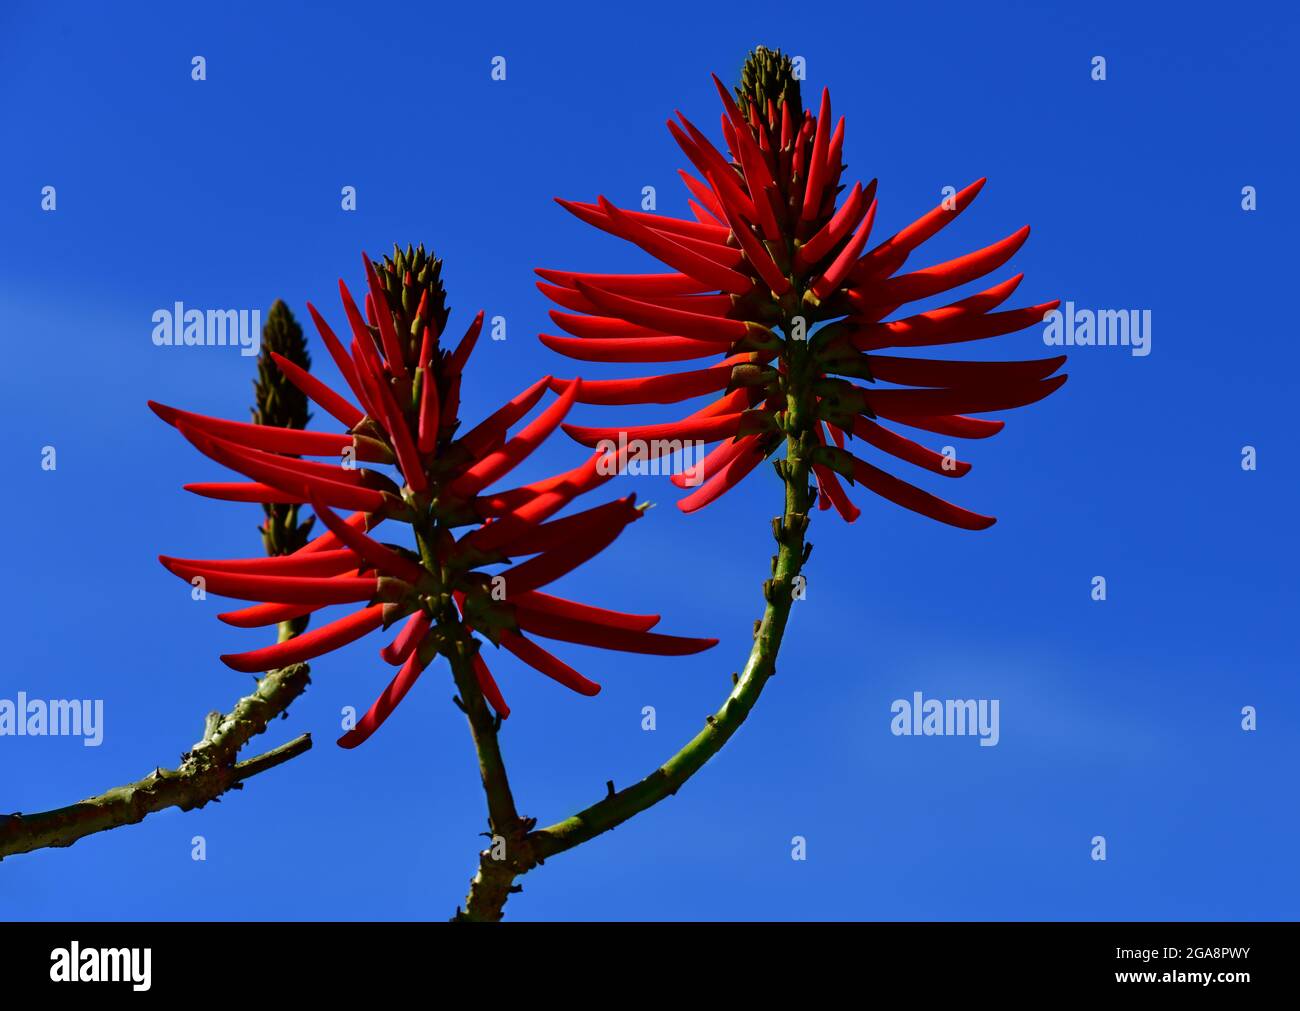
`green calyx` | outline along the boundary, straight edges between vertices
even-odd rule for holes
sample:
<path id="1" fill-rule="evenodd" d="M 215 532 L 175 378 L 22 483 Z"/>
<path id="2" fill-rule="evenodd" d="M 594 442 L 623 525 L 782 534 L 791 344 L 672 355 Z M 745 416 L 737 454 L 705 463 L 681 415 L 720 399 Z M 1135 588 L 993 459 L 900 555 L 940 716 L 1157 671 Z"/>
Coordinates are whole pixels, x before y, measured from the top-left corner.
<path id="1" fill-rule="evenodd" d="M 800 86 L 800 77 L 796 76 L 796 67 L 791 57 L 780 51 L 758 46 L 748 55 L 741 72 L 741 84 L 735 89 L 738 103 L 745 115 L 749 116 L 749 103 L 753 103 L 762 118 L 766 114 L 769 99 L 779 112 L 784 103 L 791 102 L 797 120 L 802 117 L 803 109 Z"/>

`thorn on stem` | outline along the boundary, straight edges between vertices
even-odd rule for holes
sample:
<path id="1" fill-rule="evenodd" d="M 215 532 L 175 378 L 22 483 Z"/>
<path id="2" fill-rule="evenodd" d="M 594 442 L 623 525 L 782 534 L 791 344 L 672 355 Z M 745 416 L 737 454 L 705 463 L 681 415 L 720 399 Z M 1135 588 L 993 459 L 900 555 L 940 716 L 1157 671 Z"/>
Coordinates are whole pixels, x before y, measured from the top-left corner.
<path id="1" fill-rule="evenodd" d="M 614 782 L 612 779 L 607 781 L 607 796 L 612 797 L 615 795 L 615 789 Z"/>
<path id="2" fill-rule="evenodd" d="M 458 695 L 453 695 L 452 700 L 456 707 L 468 715 L 466 707 Z"/>

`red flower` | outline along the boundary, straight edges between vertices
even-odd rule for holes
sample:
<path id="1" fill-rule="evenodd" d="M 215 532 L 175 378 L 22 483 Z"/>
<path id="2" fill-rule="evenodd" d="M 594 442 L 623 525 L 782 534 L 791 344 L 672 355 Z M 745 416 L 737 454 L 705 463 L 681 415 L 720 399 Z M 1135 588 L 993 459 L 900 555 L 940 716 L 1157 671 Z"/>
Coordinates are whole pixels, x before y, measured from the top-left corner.
<path id="1" fill-rule="evenodd" d="M 726 110 L 721 123 L 729 155 L 723 156 L 685 116 L 667 126 L 701 178 L 682 171 L 694 220 L 619 209 L 602 197 L 595 205 L 557 201 L 582 220 L 638 246 L 672 269 L 668 274 L 597 274 L 541 269 L 539 288 L 566 311 L 551 311 L 552 320 L 571 336 L 541 335 L 544 344 L 575 359 L 605 362 L 672 362 L 723 357 L 709 368 L 647 378 L 583 382 L 575 399 L 594 404 L 674 403 L 713 393 L 721 397 L 677 423 L 626 428 L 564 425 L 570 436 L 592 447 L 608 439 L 722 442 L 703 461 L 703 484 L 678 503 L 688 513 L 713 501 L 750 473 L 792 430 L 792 398 L 806 402 L 818 447 L 811 454 L 822 509 L 832 506 L 850 523 L 859 515 L 835 472 L 906 508 L 959 527 L 981 529 L 995 522 L 905 483 L 842 449 L 853 436 L 890 456 L 944 476 L 961 477 L 971 465 L 933 451 L 879 423 L 884 420 L 949 437 L 982 438 L 998 433 L 1004 422 L 967 417 L 1031 404 L 1061 387 L 1064 356 L 1035 361 L 969 362 L 882 355 L 879 351 L 955 344 L 1012 333 L 1040 321 L 1058 302 L 993 313 L 1017 288 L 1021 274 L 949 305 L 885 321 L 902 306 L 972 282 L 1005 264 L 1028 237 L 1028 226 L 984 249 L 920 270 L 898 274 L 912 252 L 969 205 L 984 184 L 983 178 L 868 252 L 867 244 L 876 212 L 876 182 L 854 186 L 837 207 L 845 121 L 832 125 L 828 92 L 823 91 L 818 116 L 799 109 L 797 83 L 778 94 L 770 80 L 737 91 L 743 110 L 715 77 Z"/>
<path id="2" fill-rule="evenodd" d="M 367 258 L 366 322 L 342 280 L 339 286 L 352 335 L 350 353 L 313 306 L 308 309 L 355 402 L 276 354 L 285 377 L 347 429 L 346 434 L 305 431 L 212 418 L 152 403 L 152 409 L 206 455 L 252 482 L 186 485 L 198 494 L 232 501 L 311 504 L 327 531 L 289 555 L 227 560 L 160 558 L 169 570 L 188 581 L 202 576 L 207 591 L 256 603 L 218 617 L 237 627 L 261 627 L 305 616 L 334 603 L 362 604 L 357 611 L 293 639 L 221 659 L 236 671 L 257 672 L 308 660 L 403 620 L 402 628 L 380 656 L 401 670 L 356 727 L 338 741 L 347 748 L 361 743 L 380 726 L 436 654 L 464 644 L 474 630 L 573 691 L 593 696 L 600 688 L 527 637 L 533 636 L 644 654 L 683 655 L 711 647 L 717 640 L 674 637 L 650 632 L 659 616 L 621 613 L 549 595 L 543 589 L 605 548 L 643 512 L 631 495 L 563 518 L 550 518 L 617 471 L 617 463 L 599 452 L 569 472 L 503 491 L 488 491 L 520 463 L 559 425 L 582 387 L 580 379 L 556 385 L 560 397 L 514 435 L 506 436 L 545 396 L 551 376 L 532 385 L 469 431 L 459 435 L 459 400 L 463 372 L 484 320 L 480 312 L 453 352 L 438 345 L 447 315 L 437 261 L 409 248 L 376 265 Z M 416 550 L 377 542 L 369 534 L 385 519 L 406 522 L 415 533 Z M 503 718 L 510 713 L 486 664 L 474 650 L 474 671 L 486 699 Z M 347 466 L 351 460 L 394 467 L 395 479 L 378 469 Z M 301 460 L 301 456 L 341 456 L 343 464 Z M 501 563 L 508 566 L 491 576 L 483 568 Z"/>

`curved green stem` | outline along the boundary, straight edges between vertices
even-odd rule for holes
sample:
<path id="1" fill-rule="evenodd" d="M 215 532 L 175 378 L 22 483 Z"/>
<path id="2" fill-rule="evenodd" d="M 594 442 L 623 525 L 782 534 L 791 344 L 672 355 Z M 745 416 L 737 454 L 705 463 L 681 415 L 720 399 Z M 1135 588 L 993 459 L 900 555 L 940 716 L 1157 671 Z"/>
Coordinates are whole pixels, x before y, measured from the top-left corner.
<path id="1" fill-rule="evenodd" d="M 519 890 L 513 881 L 549 857 L 573 848 L 617 826 L 672 795 L 727 743 L 749 714 L 772 675 L 793 602 L 796 583 L 808 555 L 805 538 L 813 495 L 809 487 L 813 439 L 807 399 L 797 391 L 788 394 L 786 417 L 786 459 L 776 464 L 785 486 L 784 514 L 772 522 L 779 549 L 773 559 L 773 577 L 764 583 L 765 606 L 748 659 L 726 700 L 698 733 L 660 767 L 635 784 L 607 796 L 569 818 L 518 837 L 506 836 L 505 853 L 483 852 L 463 911 L 458 910 L 457 920 L 500 921 L 509 893 Z M 491 807 L 494 790 L 510 795 L 493 725 L 484 726 L 467 706 Z M 469 692 L 456 675 L 463 696 L 479 694 L 471 676 Z M 489 783 L 499 765 L 499 781 L 491 787 Z M 790 383 L 792 391 L 806 387 L 797 380 Z M 519 820 L 514 827 L 530 824 Z M 796 358 L 793 368 L 803 364 Z"/>

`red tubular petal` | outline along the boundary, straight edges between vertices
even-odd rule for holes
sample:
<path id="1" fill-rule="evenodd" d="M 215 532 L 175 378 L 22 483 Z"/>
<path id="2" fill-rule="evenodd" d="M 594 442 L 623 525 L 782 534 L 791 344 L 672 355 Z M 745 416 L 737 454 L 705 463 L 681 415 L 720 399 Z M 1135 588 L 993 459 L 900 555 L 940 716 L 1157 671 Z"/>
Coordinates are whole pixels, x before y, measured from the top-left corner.
<path id="1" fill-rule="evenodd" d="M 448 366 L 448 373 L 454 375 L 461 375 L 467 362 L 475 347 L 481 331 L 484 320 L 484 311 L 480 310 L 470 325 L 451 357 Z"/>
<path id="2" fill-rule="evenodd" d="M 289 575 L 331 577 L 356 568 L 362 560 L 350 549 L 337 550 L 237 559 L 176 559 L 178 563 L 191 567 L 228 572 L 242 572 L 267 575 Z"/>
<path id="3" fill-rule="evenodd" d="M 368 406 L 363 390 L 356 373 L 354 364 L 336 335 L 313 305 L 308 301 L 307 308 L 329 352 L 345 382 L 363 407 Z"/>
<path id="4" fill-rule="evenodd" d="M 577 397 L 578 402 L 603 405 L 660 404 L 675 403 L 724 389 L 730 380 L 734 366 L 752 360 L 749 354 L 732 355 L 719 364 L 708 368 L 686 372 L 643 378 L 612 380 L 584 381 Z"/>
<path id="5" fill-rule="evenodd" d="M 868 360 L 872 376 L 878 381 L 920 387 L 956 387 L 977 386 L 984 388 L 1023 384 L 1047 378 L 1065 363 L 1067 356 L 1025 361 L 955 361 L 905 358 L 871 355 Z"/>
<path id="6" fill-rule="evenodd" d="M 441 426 L 449 428 L 453 427 L 457 422 L 460 403 L 460 392 L 462 376 L 457 374 L 450 377 L 448 388 L 442 402 L 442 411 Z"/>
<path id="7" fill-rule="evenodd" d="M 688 416 L 688 420 L 697 420 L 742 412 L 756 403 L 757 391 L 746 388 L 738 388 L 716 401 L 700 409 Z"/>
<path id="8" fill-rule="evenodd" d="M 770 253 L 753 233 L 743 220 L 729 212 L 727 216 L 733 234 L 739 243 L 749 264 L 757 273 L 765 285 L 778 297 L 790 291 L 791 286 L 774 261 Z M 767 202 L 766 197 L 760 196 L 758 202 L 766 206 Z M 775 223 L 771 229 L 776 230 Z"/>
<path id="9" fill-rule="evenodd" d="M 613 466 L 604 468 L 607 472 L 602 474 L 602 468 L 598 465 L 602 458 L 612 455 L 599 450 L 581 464 L 570 470 L 533 483 L 490 495 L 477 497 L 474 501 L 481 514 L 485 516 L 499 516 L 517 509 L 541 495 L 564 489 L 577 488 L 574 495 L 588 491 L 612 477 L 618 471 Z"/>
<path id="10" fill-rule="evenodd" d="M 724 441 L 712 450 L 694 466 L 680 473 L 672 474 L 669 480 L 677 487 L 683 489 L 700 487 L 706 479 L 714 475 L 744 450 L 751 442 L 756 441 L 756 436 L 751 435 L 743 438 Z"/>
<path id="11" fill-rule="evenodd" d="M 421 383 L 417 440 L 417 448 L 420 454 L 427 455 L 433 454 L 437 447 L 440 428 L 440 406 L 436 378 L 431 368 L 426 367 L 421 370 Z"/>
<path id="12" fill-rule="evenodd" d="M 894 306 L 928 297 L 959 286 L 982 276 L 1002 266 L 1017 252 L 1027 239 L 1030 232 L 1029 226 L 1024 226 L 1011 235 L 987 247 L 922 270 L 889 278 L 880 284 L 878 291 L 873 291 L 869 299 L 870 304 Z"/>
<path id="13" fill-rule="evenodd" d="M 549 314 L 553 322 L 567 332 L 582 339 L 595 340 L 639 340 L 664 336 L 661 331 L 623 319 L 605 315 L 575 315 L 551 310 Z"/>
<path id="14" fill-rule="evenodd" d="M 587 679 L 544 649 L 524 637 L 508 631 L 502 631 L 500 635 L 502 645 L 521 660 L 537 671 L 578 693 L 585 696 L 594 696 L 601 690 L 599 685 Z"/>
<path id="15" fill-rule="evenodd" d="M 292 474 L 304 476 L 312 479 L 357 486 L 365 485 L 366 476 L 363 471 L 334 464 L 282 455 L 240 444 L 213 432 L 199 429 L 186 419 L 177 419 L 174 426 L 196 447 L 195 438 L 201 438 L 210 444 L 218 446 L 237 456 L 273 467 Z M 353 437 L 349 436 L 349 445 Z"/>
<path id="16" fill-rule="evenodd" d="M 967 439 L 983 439 L 998 434 L 1005 426 L 1005 421 L 965 417 L 958 415 L 944 417 L 938 416 L 910 416 L 904 419 L 898 419 L 902 424 L 938 434 Z"/>
<path id="17" fill-rule="evenodd" d="M 606 649 L 650 655 L 688 655 L 698 653 L 717 644 L 718 639 L 690 638 L 672 636 L 651 632 L 638 632 L 541 614 L 537 612 L 516 609 L 519 625 L 525 631 L 546 638 L 594 646 Z"/>
<path id="18" fill-rule="evenodd" d="M 737 453 L 706 480 L 700 487 L 677 503 L 678 508 L 684 513 L 694 512 L 715 501 L 751 473 L 764 458 L 764 454 L 757 439 L 750 439 Z"/>
<path id="19" fill-rule="evenodd" d="M 811 289 L 819 299 L 826 299 L 842 285 L 847 278 L 867 240 L 872 222 L 868 219 L 830 265 L 822 276 L 812 284 Z"/>
<path id="20" fill-rule="evenodd" d="M 344 522 L 324 504 L 313 498 L 311 503 L 314 511 L 328 529 L 349 548 L 377 570 L 414 585 L 420 583 L 426 571 L 417 563 L 400 555 Z"/>
<path id="21" fill-rule="evenodd" d="M 943 307 L 885 323 L 876 323 L 861 328 L 852 335 L 852 342 L 861 350 L 868 351 L 887 347 L 924 346 L 931 338 L 953 332 L 954 329 L 973 322 L 1003 303 L 1015 290 L 1023 278 L 1022 273 L 978 293 Z"/>
<path id="22" fill-rule="evenodd" d="M 623 510 L 601 515 L 599 521 L 588 519 L 580 539 L 570 540 L 567 544 L 555 546 L 531 559 L 510 568 L 500 574 L 504 579 L 507 599 L 513 599 L 515 594 L 536 590 L 553 582 L 575 569 L 606 548 L 617 538 L 628 524 L 641 517 L 642 510 L 635 508 L 630 497 L 614 504 L 623 504 Z"/>
<path id="23" fill-rule="evenodd" d="M 602 196 L 599 204 L 607 217 L 608 230 L 640 247 L 666 264 L 707 284 L 712 288 L 743 295 L 753 284 L 743 275 L 660 233 L 621 213 Z M 561 205 L 573 211 L 573 206 L 562 200 Z"/>
<path id="24" fill-rule="evenodd" d="M 338 739 L 339 747 L 354 748 L 364 742 L 385 722 L 419 677 L 424 668 L 417 650 L 411 654 L 402 668 L 354 728 Z"/>
<path id="25" fill-rule="evenodd" d="M 488 552 L 517 541 L 525 532 L 548 518 L 577 496 L 607 481 L 621 470 L 625 462 L 625 454 L 617 452 L 596 452 L 583 464 L 572 470 L 526 487 L 502 494 L 498 499 L 475 499 L 485 513 L 500 514 L 500 518 L 461 538 L 461 545 Z M 492 508 L 497 504 L 512 511 L 506 512 Z"/>
<path id="26" fill-rule="evenodd" d="M 503 697 L 490 671 L 481 655 L 481 651 L 476 651 L 471 661 L 477 682 L 486 699 L 494 711 L 503 719 L 509 718 L 510 710 Z"/>
<path id="27" fill-rule="evenodd" d="M 720 117 L 720 124 L 727 150 L 734 153 L 738 150 L 738 141 L 736 131 L 725 114 Z"/>
<path id="28" fill-rule="evenodd" d="M 214 460 L 247 476 L 282 490 L 302 494 L 308 498 L 314 493 L 329 504 L 366 512 L 378 512 L 386 507 L 386 499 L 382 493 L 369 488 L 323 479 L 286 466 L 268 463 L 250 453 L 241 452 L 230 444 L 199 433 L 180 422 L 177 428 L 201 451 Z M 298 462 L 285 459 L 284 464 Z"/>
<path id="29" fill-rule="evenodd" d="M 676 218 L 654 213 L 641 212 L 620 208 L 620 212 L 658 231 L 676 235 L 680 235 L 715 243 L 724 244 L 729 230 L 723 225 L 702 223 Z M 573 202 L 573 207 L 584 209 L 594 217 L 605 217 L 598 205 L 579 202 Z M 595 223 L 590 219 L 586 219 L 591 223 Z"/>
<path id="30" fill-rule="evenodd" d="M 724 216 L 722 206 L 715 192 L 702 182 L 684 170 L 679 169 L 678 173 L 687 187 L 707 212 L 713 216 L 718 222 L 723 222 Z M 670 122 L 669 127 L 672 131 L 676 126 Z"/>
<path id="31" fill-rule="evenodd" d="M 833 507 L 846 522 L 853 523 L 861 515 L 860 511 L 847 495 L 835 472 L 829 468 L 814 464 L 813 469 L 819 492 L 819 509 L 826 510 Z M 827 445 L 822 424 L 818 423 L 814 429 L 818 442 L 822 445 Z M 842 442 L 842 436 L 836 438 L 837 445 Z"/>
<path id="32" fill-rule="evenodd" d="M 638 338 L 610 338 L 606 339 L 568 338 L 540 333 L 539 339 L 545 346 L 568 357 L 581 361 L 653 363 L 689 360 L 717 356 L 720 352 L 719 343 L 674 336 Z"/>
<path id="33" fill-rule="evenodd" d="M 328 530 L 309 542 L 294 554 L 301 554 L 334 549 L 341 547 L 342 543 L 334 533 Z M 342 521 L 349 526 L 357 529 L 366 530 L 370 528 L 368 524 L 370 517 L 366 512 L 354 512 Z M 376 527 L 383 518 L 375 522 Z"/>
<path id="34" fill-rule="evenodd" d="M 490 447 L 502 441 L 510 428 L 533 408 L 546 391 L 553 378 L 547 375 L 519 394 L 463 436 L 456 442 L 474 458 L 480 457 Z"/>
<path id="35" fill-rule="evenodd" d="M 380 627 L 383 622 L 383 604 L 374 604 L 357 612 L 281 643 L 243 653 L 222 655 L 220 659 L 234 670 L 247 673 L 257 673 L 312 659 L 356 640 Z"/>
<path id="36" fill-rule="evenodd" d="M 731 145 L 740 160 L 744 177 L 756 212 L 756 223 L 769 240 L 777 241 L 782 236 L 766 194 L 767 187 L 775 187 L 775 180 L 747 122 L 725 87 L 714 74 L 713 80 L 722 98 L 734 128 L 735 143 Z M 717 180 L 710 180 L 716 190 L 718 186 Z M 735 223 L 731 222 L 731 228 L 735 232 Z"/>
<path id="37" fill-rule="evenodd" d="M 822 202 L 823 188 L 828 173 L 827 158 L 831 130 L 830 117 L 830 103 L 828 89 L 824 88 L 822 93 L 820 108 L 816 123 L 816 131 L 809 163 L 801 217 L 805 221 L 814 221 L 818 216 Z"/>
<path id="38" fill-rule="evenodd" d="M 352 295 L 345 282 L 341 278 L 338 283 L 340 297 L 355 341 L 363 344 L 367 342 L 373 352 L 373 337 L 369 328 L 362 316 Z"/>
<path id="39" fill-rule="evenodd" d="M 581 386 L 581 379 L 574 379 L 560 398 L 497 451 L 482 459 L 453 482 L 452 491 L 457 494 L 472 495 L 502 477 L 530 455 L 559 425 L 573 404 Z"/>
<path id="40" fill-rule="evenodd" d="M 428 613 L 422 609 L 410 615 L 402 629 L 392 643 L 381 648 L 381 658 L 391 665 L 398 666 L 403 664 L 423 640 L 431 625 L 431 619 Z"/>
<path id="41" fill-rule="evenodd" d="M 534 527 L 506 546 L 507 553 L 511 556 L 537 554 L 566 548 L 576 540 L 582 540 L 590 529 L 598 529 L 621 517 L 625 522 L 637 518 L 641 511 L 634 506 L 635 495 L 624 498 L 616 500 Z M 512 598 L 518 592 L 525 592 L 508 585 L 507 592 Z M 637 516 L 627 514 L 633 511 Z"/>
<path id="42" fill-rule="evenodd" d="M 853 434 L 879 449 L 897 458 L 924 468 L 934 473 L 949 477 L 960 477 L 969 472 L 971 465 L 966 462 L 954 460 L 918 444 L 863 417 L 857 417 L 854 422 Z"/>
<path id="43" fill-rule="evenodd" d="M 845 128 L 845 118 L 841 116 L 831 137 L 827 153 L 826 176 L 823 193 L 834 193 L 837 187 L 842 169 L 842 156 Z"/>
<path id="44" fill-rule="evenodd" d="M 212 434 L 228 441 L 268 452 L 302 455 L 336 456 L 353 445 L 352 435 L 319 432 L 239 422 L 211 417 L 169 407 L 149 400 L 148 405 L 160 419 L 173 426 L 182 420 L 193 429 Z"/>
<path id="45" fill-rule="evenodd" d="M 382 369 L 377 361 L 373 364 L 368 360 L 362 343 L 355 338 L 349 343 L 359 383 L 363 391 L 368 414 L 386 431 L 389 424 L 384 401 L 380 397 L 380 380 L 376 380 L 376 369 L 382 373 Z"/>
<path id="46" fill-rule="evenodd" d="M 967 388 L 945 389 L 883 389 L 864 391 L 863 396 L 873 413 L 882 417 L 900 419 L 915 416 L 980 413 L 1013 409 L 1034 403 L 1046 397 L 1064 384 L 1068 376 L 1064 374 L 1053 378 L 1007 388 L 988 390 Z"/>
<path id="47" fill-rule="evenodd" d="M 743 339 L 755 331 L 770 335 L 770 330 L 757 324 L 678 309 L 659 306 L 603 291 L 578 281 L 580 292 L 603 310 L 635 324 L 648 327 L 668 335 L 681 336 L 727 344 Z"/>
<path id="48" fill-rule="evenodd" d="M 397 403 L 388 382 L 381 374 L 374 377 L 378 403 L 385 417 L 384 426 L 392 441 L 392 445 L 404 478 L 414 491 L 421 492 L 427 490 L 428 482 L 409 427 L 403 412 Z"/>
<path id="49" fill-rule="evenodd" d="M 711 290 L 708 286 L 683 273 L 637 274 L 598 274 L 536 269 L 537 274 L 552 283 L 576 290 L 576 282 L 580 280 L 611 292 L 636 295 L 645 297 L 695 294 Z"/>
<path id="50" fill-rule="evenodd" d="M 357 578 L 338 577 L 329 579 L 310 577 L 266 576 L 224 572 L 185 565 L 181 560 L 160 556 L 161 563 L 179 577 L 189 581 L 198 575 L 204 578 L 207 591 L 222 596 L 275 603 L 302 604 L 321 604 L 350 603 L 372 598 L 377 591 L 378 581 L 375 577 Z"/>
<path id="51" fill-rule="evenodd" d="M 854 188 L 831 220 L 804 244 L 797 249 L 795 255 L 795 267 L 802 271 L 814 266 L 857 227 L 873 200 L 862 190 L 860 184 L 855 183 Z M 874 190 L 874 181 L 870 189 Z"/>
<path id="52" fill-rule="evenodd" d="M 642 615 L 619 612 L 583 604 L 536 591 L 517 595 L 514 601 L 517 610 L 522 609 L 545 615 L 579 621 L 601 624 L 632 631 L 648 631 L 660 621 L 660 615 Z"/>
<path id="53" fill-rule="evenodd" d="M 852 338 L 855 345 L 861 350 L 875 350 L 888 347 L 905 348 L 963 343 L 1012 333 L 1041 322 L 1046 313 L 1059 306 L 1059 300 L 1015 310 L 981 315 L 971 315 L 959 320 L 947 321 L 941 325 L 917 326 L 909 330 L 893 329 L 894 324 L 885 324 L 884 329 L 874 328 L 864 331 L 862 336 Z"/>
<path id="54" fill-rule="evenodd" d="M 218 619 L 234 627 L 247 628 L 264 627 L 310 615 L 328 605 L 269 604 L 264 603 L 233 611 L 217 614 Z"/>
<path id="55" fill-rule="evenodd" d="M 711 183 L 721 188 L 714 190 L 721 205 L 729 205 L 751 221 L 757 220 L 757 211 L 749 195 L 742 188 L 734 170 L 711 143 L 679 110 L 676 115 L 690 135 L 686 136 L 670 121 L 669 130 L 692 163 L 707 177 L 711 175 Z"/>
<path id="56" fill-rule="evenodd" d="M 904 482 L 854 457 L 853 462 L 854 478 L 871 491 L 909 510 L 950 525 L 969 530 L 981 530 L 993 525 L 997 520 L 993 517 L 980 515 L 954 505 Z"/>
<path id="57" fill-rule="evenodd" d="M 383 370 L 376 351 L 371 333 L 361 315 L 346 284 L 340 279 L 338 283 L 341 298 L 353 337 L 351 344 L 353 369 L 358 381 L 358 398 L 373 418 L 383 424 L 382 407 L 374 402 L 375 377 L 383 377 Z"/>
<path id="58" fill-rule="evenodd" d="M 336 465 L 275 454 L 236 443 L 210 432 L 197 429 L 187 420 L 177 419 L 174 424 L 178 431 L 202 452 L 214 459 L 218 459 L 210 450 L 214 447 L 225 452 L 228 456 L 268 467 L 294 478 L 305 478 L 315 481 L 335 482 L 354 487 L 364 484 L 365 476 L 362 472 Z M 299 490 L 296 486 L 285 489 L 291 491 Z"/>
<path id="59" fill-rule="evenodd" d="M 859 269 L 862 276 L 879 276 L 883 273 L 891 273 L 899 268 L 912 251 L 939 231 L 957 217 L 976 197 L 987 180 L 982 177 L 956 194 L 951 209 L 946 208 L 942 203 L 912 224 L 908 226 L 874 249 L 864 258 Z"/>
<path id="60" fill-rule="evenodd" d="M 738 433 L 741 421 L 740 413 L 701 419 L 685 419 L 676 422 L 630 427 L 590 427 L 564 424 L 564 432 L 581 444 L 594 447 L 605 441 L 618 445 L 623 438 L 627 443 L 638 442 L 695 440 L 710 442 L 733 436 Z"/>
<path id="61" fill-rule="evenodd" d="M 714 295 L 704 294 L 672 295 L 662 296 L 637 294 L 639 301 L 670 308 L 683 309 L 719 316 L 726 315 L 731 309 L 733 304 L 731 296 L 723 294 Z M 601 309 L 575 289 L 538 281 L 536 286 L 543 294 L 570 312 L 600 315 Z M 598 284 L 581 279 L 582 283 L 587 283 L 602 290 L 617 292 L 617 288 L 604 288 Z"/>
<path id="62" fill-rule="evenodd" d="M 695 200 L 692 198 L 688 198 L 687 202 L 690 209 L 697 220 L 704 223 L 713 223 L 717 221 L 715 217 Z"/>
<path id="63" fill-rule="evenodd" d="M 351 430 L 364 419 L 364 414 L 328 386 L 292 362 L 275 352 L 271 352 L 271 356 L 282 373 L 296 388 Z"/>
<path id="64" fill-rule="evenodd" d="M 202 482 L 185 484 L 183 489 L 201 496 L 225 501 L 262 503 L 267 504 L 300 504 L 306 501 L 306 496 L 300 493 L 285 492 L 258 482 Z"/>
<path id="65" fill-rule="evenodd" d="M 400 380 L 409 380 L 409 374 L 406 366 L 404 352 L 393 324 L 392 315 L 385 291 L 367 254 L 363 253 L 363 260 L 383 349 L 390 369 L 393 375 Z"/>
<path id="66" fill-rule="evenodd" d="M 834 471 L 819 465 L 814 465 L 813 469 L 820 496 L 820 508 L 827 509 L 833 507 L 846 522 L 853 523 L 861 515 L 861 511 L 849 498 Z"/>

